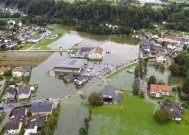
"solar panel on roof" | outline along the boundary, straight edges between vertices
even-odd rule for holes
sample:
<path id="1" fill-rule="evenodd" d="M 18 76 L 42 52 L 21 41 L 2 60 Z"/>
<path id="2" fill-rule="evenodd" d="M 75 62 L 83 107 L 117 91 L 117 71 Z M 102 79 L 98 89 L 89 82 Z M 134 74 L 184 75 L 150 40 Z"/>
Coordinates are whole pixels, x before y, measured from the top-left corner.
<path id="1" fill-rule="evenodd" d="M 77 61 L 78 60 L 72 60 L 69 65 L 74 65 Z"/>

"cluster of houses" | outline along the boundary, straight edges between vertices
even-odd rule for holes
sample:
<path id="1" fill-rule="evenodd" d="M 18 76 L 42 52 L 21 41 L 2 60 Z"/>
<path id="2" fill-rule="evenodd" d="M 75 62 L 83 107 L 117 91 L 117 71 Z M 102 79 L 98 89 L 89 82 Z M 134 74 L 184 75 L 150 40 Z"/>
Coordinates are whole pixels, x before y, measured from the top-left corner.
<path id="1" fill-rule="evenodd" d="M 169 65 L 171 64 L 167 57 L 166 56 L 167 54 L 171 54 L 176 55 L 182 52 L 183 52 L 183 46 L 184 44 L 189 45 L 189 36 L 179 37 L 180 36 L 175 36 L 172 31 L 168 31 L 163 37 L 160 37 L 156 35 L 154 35 L 150 32 L 148 32 L 144 33 L 145 37 L 148 37 L 146 38 L 142 37 L 142 53 L 143 57 L 147 57 L 149 58 L 154 57 L 148 61 L 150 64 L 154 64 L 155 62 L 159 62 L 168 64 Z"/>
<path id="2" fill-rule="evenodd" d="M 26 74 L 28 74 L 25 76 L 28 76 L 29 72 L 31 72 L 32 68 L 31 66 L 21 66 L 19 67 L 14 67 L 11 72 L 13 77 L 21 77 Z M 12 69 L 8 66 L 1 66 L 0 69 L 0 75 L 4 75 L 6 72 L 11 70 Z"/>
<path id="3" fill-rule="evenodd" d="M 43 128 L 45 123 L 49 117 L 50 116 L 52 115 L 53 110 L 55 107 L 56 106 L 52 103 L 50 102 L 46 102 L 42 103 L 36 103 L 32 104 L 30 108 L 29 109 L 29 105 L 27 108 L 23 107 L 14 108 L 11 113 L 9 118 L 11 119 L 5 124 L 5 129 L 6 133 L 11 134 L 16 134 L 20 133 L 22 126 L 26 125 L 25 126 L 24 128 L 25 130 L 24 135 L 28 135 L 35 134 Z"/>
<path id="4" fill-rule="evenodd" d="M 19 84 L 19 88 L 16 88 L 16 85 L 10 85 L 5 89 L 3 93 L 2 98 L 5 103 L 14 102 L 25 99 L 29 99 L 32 93 L 33 91 L 34 93 L 34 86 L 32 86 L 28 84 L 22 83 L 24 84 Z M 30 73 L 32 69 L 31 70 L 31 66 L 26 66 L 16 67 L 12 69 L 12 72 L 11 69 L 9 66 L 4 66 L 0 67 L 0 76 L 6 75 L 4 74 L 9 71 L 11 73 L 7 75 L 11 75 L 12 74 L 14 80 L 14 77 L 19 78 L 23 76 L 29 76 L 29 72 Z"/>
<path id="5" fill-rule="evenodd" d="M 171 114 L 173 120 L 180 121 L 182 120 L 182 108 L 180 104 L 179 103 L 171 102 L 172 101 L 168 102 L 164 102 L 162 99 L 159 103 L 160 107 L 161 108 L 165 110 Z M 165 96 L 171 96 L 173 95 L 171 86 L 165 85 L 151 84 L 150 87 L 150 91 L 149 95 L 153 98 L 163 98 Z"/>
<path id="6" fill-rule="evenodd" d="M 10 32 L 0 31 L 0 48 L 3 49 L 9 49 L 17 46 L 18 44 L 18 42 L 16 40 L 9 38 L 14 35 L 14 32 Z"/>
<path id="7" fill-rule="evenodd" d="M 44 39 L 48 37 L 48 38 L 53 39 L 59 36 L 48 29 L 50 28 L 45 27 L 35 26 L 28 27 L 30 26 L 23 26 L 22 21 L 18 22 L 14 20 L 8 20 L 7 22 L 6 29 L 7 27 L 8 31 L 0 31 L 0 48 L 10 49 L 14 47 L 20 46 L 20 44 L 18 44 L 18 41 L 21 41 L 23 43 L 30 43 L 34 44 L 38 43 Z M 15 26 L 19 26 L 16 29 L 16 31 L 12 31 L 13 28 L 15 28 Z M 30 38 L 36 34 L 38 34 L 38 36 L 34 38 Z M 42 34 L 39 34 L 40 33 Z M 12 38 L 13 37 L 15 38 Z"/>
<path id="8" fill-rule="evenodd" d="M 52 39 L 57 37 L 58 35 L 53 33 L 53 32 L 50 31 L 47 27 L 33 26 L 31 27 L 22 27 L 22 28 L 18 30 L 18 34 L 15 35 L 17 39 L 23 42 L 23 43 L 27 42 L 25 43 L 30 43 L 34 44 L 38 43 L 47 37 L 51 38 Z M 34 39 L 30 39 L 30 37 L 38 33 L 40 33 L 38 32 L 42 33 L 40 34 L 36 37 Z"/>
<path id="9" fill-rule="evenodd" d="M 14 85 L 9 85 L 5 90 L 2 96 L 3 101 L 6 103 L 16 102 L 18 101 L 29 100 L 31 96 L 35 89 L 36 88 L 32 85 L 26 84 L 25 83 L 21 84 L 18 88 Z"/>

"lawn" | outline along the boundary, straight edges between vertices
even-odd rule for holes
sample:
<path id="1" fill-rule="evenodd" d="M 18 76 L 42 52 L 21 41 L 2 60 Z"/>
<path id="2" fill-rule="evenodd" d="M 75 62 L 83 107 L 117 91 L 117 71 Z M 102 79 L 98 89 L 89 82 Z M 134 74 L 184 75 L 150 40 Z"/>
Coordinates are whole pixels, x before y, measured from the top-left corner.
<path id="1" fill-rule="evenodd" d="M 182 85 L 184 82 L 185 78 L 181 76 L 173 76 L 169 75 L 168 78 L 168 83 L 171 85 Z"/>
<path id="2" fill-rule="evenodd" d="M 32 45 L 33 44 L 24 44 L 22 48 L 19 50 L 25 50 L 29 49 Z"/>
<path id="3" fill-rule="evenodd" d="M 58 34 L 58 37 L 54 39 L 48 39 L 48 38 L 43 40 L 37 44 L 33 47 L 34 49 L 43 50 L 51 50 L 51 48 L 48 48 L 48 45 L 61 38 L 67 31 L 64 29 L 54 28 L 56 29 L 52 30 L 54 33 Z"/>
<path id="4" fill-rule="evenodd" d="M 93 109 L 93 113 L 92 120 L 90 124 L 89 133 L 91 135 L 187 135 L 189 131 L 188 125 L 189 113 L 188 111 L 184 113 L 183 117 L 187 119 L 182 122 L 183 123 L 178 124 L 174 121 L 167 124 L 159 124 L 154 121 L 153 116 L 154 108 L 153 104 L 147 102 L 134 96 L 131 96 L 131 93 L 128 91 L 124 93 L 124 101 L 122 106 L 114 105 L 103 105 L 102 107 L 98 107 Z"/>
<path id="5" fill-rule="evenodd" d="M 5 118 L 6 114 L 5 112 L 1 112 L 0 115 L 0 122 L 1 124 L 4 118 Z"/>

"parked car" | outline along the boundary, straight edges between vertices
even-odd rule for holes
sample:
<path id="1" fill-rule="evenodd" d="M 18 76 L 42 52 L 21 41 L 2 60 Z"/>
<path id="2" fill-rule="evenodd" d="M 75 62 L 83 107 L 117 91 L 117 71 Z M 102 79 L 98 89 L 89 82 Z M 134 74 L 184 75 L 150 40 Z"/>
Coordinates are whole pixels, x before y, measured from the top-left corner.
<path id="1" fill-rule="evenodd" d="M 0 106 L 0 110 L 4 110 L 4 107 L 2 106 Z"/>

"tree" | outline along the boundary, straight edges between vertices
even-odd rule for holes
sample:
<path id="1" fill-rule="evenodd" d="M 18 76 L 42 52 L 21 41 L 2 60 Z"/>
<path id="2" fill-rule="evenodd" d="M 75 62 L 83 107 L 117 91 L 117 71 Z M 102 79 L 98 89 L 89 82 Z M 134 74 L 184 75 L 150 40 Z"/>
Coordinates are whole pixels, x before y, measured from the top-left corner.
<path id="1" fill-rule="evenodd" d="M 153 76 L 150 76 L 148 83 L 149 85 L 152 84 L 156 84 L 156 78 L 153 74 Z"/>
<path id="2" fill-rule="evenodd" d="M 185 44 L 184 43 L 183 50 L 187 50 L 187 45 Z"/>
<path id="3" fill-rule="evenodd" d="M 139 98 L 144 98 L 144 92 L 143 91 L 139 91 Z"/>
<path id="4" fill-rule="evenodd" d="M 12 73 L 11 70 L 7 70 L 9 71 L 4 72 L 4 76 L 8 76 L 6 77 L 11 76 Z"/>
<path id="5" fill-rule="evenodd" d="M 134 72 L 135 78 L 139 78 L 139 67 L 137 67 L 139 66 L 135 67 L 135 71 Z"/>
<path id="6" fill-rule="evenodd" d="M 92 106 L 102 106 L 103 105 L 103 101 L 100 94 L 99 94 L 95 92 L 94 92 L 89 96 L 88 101 Z"/>
<path id="7" fill-rule="evenodd" d="M 79 129 L 79 135 L 87 135 L 87 129 L 84 127 L 83 127 Z"/>
<path id="8" fill-rule="evenodd" d="M 178 76 L 180 71 L 180 68 L 178 64 L 174 63 L 170 65 L 169 68 L 168 68 L 171 73 L 172 76 Z"/>
<path id="9" fill-rule="evenodd" d="M 189 93 L 189 76 L 187 76 L 183 84 L 182 88 L 183 92 L 188 93 Z"/>
<path id="10" fill-rule="evenodd" d="M 138 95 L 139 87 L 136 81 L 134 81 L 132 86 L 133 94 L 134 95 Z"/>
<path id="11" fill-rule="evenodd" d="M 157 122 L 162 123 L 166 123 L 170 121 L 171 119 L 171 114 L 165 110 L 164 109 L 160 109 L 156 111 L 154 115 L 154 118 Z"/>
<path id="12" fill-rule="evenodd" d="M 21 45 L 22 41 L 20 40 L 18 40 L 17 43 L 19 45 Z"/>

